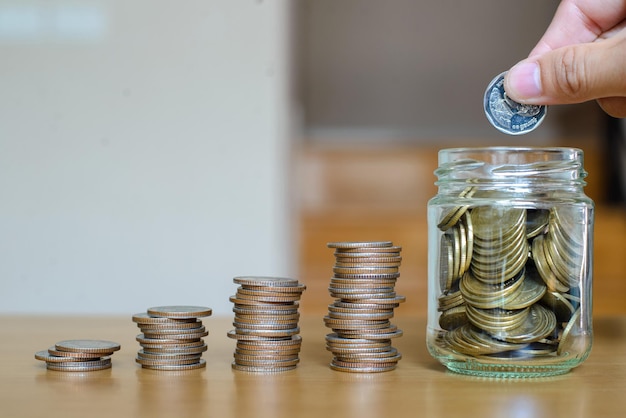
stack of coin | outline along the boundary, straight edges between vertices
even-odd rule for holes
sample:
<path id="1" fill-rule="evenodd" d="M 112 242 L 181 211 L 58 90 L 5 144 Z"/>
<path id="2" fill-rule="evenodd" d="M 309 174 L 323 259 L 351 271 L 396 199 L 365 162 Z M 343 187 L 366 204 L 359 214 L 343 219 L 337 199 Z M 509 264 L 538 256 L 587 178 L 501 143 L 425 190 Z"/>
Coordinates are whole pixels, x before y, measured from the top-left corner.
<path id="1" fill-rule="evenodd" d="M 394 314 L 394 309 L 406 299 L 396 294 L 395 285 L 400 274 L 399 269 L 401 262 L 401 247 L 393 245 L 391 241 L 380 242 L 335 242 L 327 244 L 329 248 L 334 248 L 336 261 L 329 287 L 330 295 L 336 299 L 329 307 L 328 315 L 324 317 L 325 325 L 334 331 L 326 336 L 326 348 L 334 354 L 330 366 L 334 370 L 349 372 L 381 372 L 395 369 L 402 355 L 391 345 L 391 339 L 402 336 L 402 331 L 390 322 Z"/>
<path id="2" fill-rule="evenodd" d="M 206 367 L 206 362 L 201 358 L 203 352 L 208 349 L 202 337 L 208 336 L 208 332 L 199 318 L 210 316 L 212 312 L 211 308 L 200 306 L 161 306 L 150 308 L 146 312 L 133 315 L 132 319 L 142 331 L 136 338 L 142 347 L 137 353 L 136 362 L 141 364 L 142 368 L 165 371 L 176 371 L 196 369 Z"/>
<path id="3" fill-rule="evenodd" d="M 579 287 L 587 265 L 585 256 L 587 249 L 580 225 L 585 224 L 575 209 L 560 207 L 535 209 L 517 208 L 506 205 L 479 205 L 461 204 L 443 213 L 438 227 L 442 231 L 439 259 L 439 278 L 441 291 L 438 300 L 440 314 L 439 323 L 444 332 L 440 344 L 457 352 L 468 355 L 506 356 L 510 358 L 526 358 L 536 356 L 554 355 L 563 341 L 566 329 L 571 329 L 579 304 Z M 492 198 L 491 192 L 477 192 L 473 186 L 463 191 L 459 197 Z"/>
<path id="4" fill-rule="evenodd" d="M 100 340 L 79 339 L 77 340 L 66 340 L 58 342 L 47 350 L 43 350 L 34 354 L 37 360 L 45 361 L 48 370 L 71 372 L 89 372 L 111 368 L 111 355 L 120 349 L 120 345 L 116 342 Z"/>
<path id="5" fill-rule="evenodd" d="M 227 335 L 237 341 L 232 369 L 250 372 L 273 373 L 287 371 L 297 367 L 302 338 L 298 335 L 300 331 L 298 324 L 299 318 L 298 306 L 301 295 L 307 287 L 292 278 L 253 276 L 234 277 L 233 282 L 239 284 L 236 295 L 230 297 L 230 301 L 234 303 L 234 330 L 229 331 Z"/>

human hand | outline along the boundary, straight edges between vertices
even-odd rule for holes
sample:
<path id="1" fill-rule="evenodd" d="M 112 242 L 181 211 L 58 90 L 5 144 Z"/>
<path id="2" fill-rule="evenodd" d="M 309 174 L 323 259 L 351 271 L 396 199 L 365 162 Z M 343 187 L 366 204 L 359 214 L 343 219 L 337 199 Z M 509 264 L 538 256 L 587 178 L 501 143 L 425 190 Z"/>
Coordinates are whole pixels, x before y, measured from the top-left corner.
<path id="1" fill-rule="evenodd" d="M 505 90 L 512 99 L 521 103 L 542 105 L 578 103 L 596 99 L 605 112 L 614 117 L 626 117 L 626 0 L 563 0 L 559 6 L 551 23 L 543 36 L 527 58 L 511 68 L 505 78 Z"/>

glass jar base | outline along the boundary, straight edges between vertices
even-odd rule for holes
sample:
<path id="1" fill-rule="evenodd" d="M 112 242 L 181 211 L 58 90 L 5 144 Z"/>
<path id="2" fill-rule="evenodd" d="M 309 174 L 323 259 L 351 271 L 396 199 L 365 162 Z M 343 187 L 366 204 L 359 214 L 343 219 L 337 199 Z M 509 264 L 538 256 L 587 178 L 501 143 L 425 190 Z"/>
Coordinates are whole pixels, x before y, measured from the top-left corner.
<path id="1" fill-rule="evenodd" d="M 525 378 L 535 378 L 555 376 L 566 374 L 573 369 L 576 365 L 561 364 L 553 366 L 536 366 L 509 364 L 484 364 L 477 361 L 468 360 L 466 361 L 450 361 L 443 364 L 451 371 L 460 374 L 478 377 L 499 378 L 510 378 L 514 379 Z"/>

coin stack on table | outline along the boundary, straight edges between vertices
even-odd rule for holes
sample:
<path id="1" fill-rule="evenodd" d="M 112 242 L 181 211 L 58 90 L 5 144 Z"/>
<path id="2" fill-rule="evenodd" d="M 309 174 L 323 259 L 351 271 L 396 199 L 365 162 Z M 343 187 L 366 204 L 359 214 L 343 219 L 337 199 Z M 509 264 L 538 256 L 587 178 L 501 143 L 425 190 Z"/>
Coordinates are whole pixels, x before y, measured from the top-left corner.
<path id="1" fill-rule="evenodd" d="M 297 367 L 302 338 L 298 335 L 300 331 L 298 324 L 299 318 L 298 307 L 302 292 L 307 288 L 292 278 L 247 276 L 233 278 L 234 283 L 239 284 L 236 295 L 230 297 L 230 301 L 234 303 L 234 330 L 229 331 L 227 335 L 237 341 L 232 369 L 250 372 L 273 373 L 287 371 Z"/>
<path id="2" fill-rule="evenodd" d="M 177 371 L 201 368 L 206 366 L 205 360 L 201 358 L 203 352 L 208 349 L 202 337 L 208 336 L 208 332 L 199 318 L 212 315 L 212 309 L 204 306 L 161 306 L 150 308 L 146 312 L 133 315 L 132 319 L 140 329 L 141 333 L 136 338 L 142 347 L 137 353 L 136 362 L 141 364 L 142 368 L 165 371 Z"/>
<path id="3" fill-rule="evenodd" d="M 48 370 L 71 372 L 88 372 L 112 368 L 111 355 L 120 349 L 120 345 L 116 342 L 100 340 L 80 339 L 75 340 L 66 340 L 58 342 L 47 350 L 43 350 L 34 354 L 37 360 L 45 361 Z"/>
<path id="4" fill-rule="evenodd" d="M 335 242 L 327 244 L 329 248 L 334 248 L 336 261 L 329 287 L 330 295 L 336 299 L 329 307 L 328 315 L 324 317 L 325 325 L 334 331 L 326 336 L 326 348 L 334 354 L 329 367 L 339 371 L 364 373 L 389 371 L 395 369 L 402 355 L 391 344 L 391 339 L 402 336 L 402 331 L 390 322 L 394 314 L 394 309 L 406 299 L 396 294 L 395 285 L 400 274 L 399 269 L 401 262 L 401 247 L 393 245 L 390 240 L 380 242 Z"/>
<path id="5" fill-rule="evenodd" d="M 440 294 L 438 298 L 440 327 L 445 330 L 438 344 L 455 352 L 485 358 L 528 358 L 558 355 L 569 345 L 569 332 L 580 317 L 580 283 L 585 272 L 586 242 L 580 234 L 583 214 L 576 210 L 562 207 L 528 209 L 497 205 L 476 206 L 460 205 L 444 213 L 438 226 L 442 233 L 440 242 L 439 265 Z M 479 198 L 487 192 L 478 192 L 471 186 L 459 196 Z"/>

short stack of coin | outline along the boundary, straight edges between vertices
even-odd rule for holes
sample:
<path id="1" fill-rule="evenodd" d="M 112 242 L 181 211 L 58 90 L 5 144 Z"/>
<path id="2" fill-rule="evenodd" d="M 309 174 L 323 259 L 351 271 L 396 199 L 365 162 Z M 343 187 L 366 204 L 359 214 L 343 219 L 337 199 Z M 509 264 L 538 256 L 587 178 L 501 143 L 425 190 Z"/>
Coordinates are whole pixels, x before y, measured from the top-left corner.
<path id="1" fill-rule="evenodd" d="M 330 248 L 334 248 L 336 260 L 329 288 L 330 295 L 336 299 L 329 307 L 328 315 L 324 317 L 325 325 L 334 331 L 326 336 L 326 348 L 334 354 L 330 366 L 334 370 L 359 373 L 382 372 L 395 369 L 402 355 L 391 345 L 391 339 L 402 336 L 402 331 L 390 322 L 394 314 L 394 309 L 406 299 L 396 294 L 395 285 L 400 274 L 399 269 L 401 262 L 401 247 L 393 245 L 391 241 L 380 242 L 335 242 L 326 244 Z"/>
<path id="2" fill-rule="evenodd" d="M 212 312 L 211 308 L 200 306 L 162 306 L 150 308 L 146 312 L 133 315 L 132 319 L 140 329 L 141 333 L 136 338 L 142 347 L 137 353 L 136 362 L 141 364 L 142 368 L 165 371 L 178 371 L 202 368 L 206 366 L 205 360 L 201 358 L 203 352 L 208 349 L 202 337 L 208 336 L 208 332 L 199 318 L 210 316 Z"/>
<path id="3" fill-rule="evenodd" d="M 81 340 L 66 340 L 58 342 L 47 350 L 43 350 L 34 354 L 37 360 L 45 361 L 48 370 L 71 372 L 89 372 L 111 368 L 111 355 L 120 349 L 120 345 L 116 342 L 100 340 L 79 339 Z"/>
<path id="4" fill-rule="evenodd" d="M 295 369 L 299 361 L 299 355 L 302 338 L 298 335 L 300 330 L 298 325 L 299 317 L 298 307 L 301 296 L 306 287 L 293 278 L 246 276 L 233 278 L 234 283 L 239 284 L 236 295 L 230 297 L 230 301 L 234 303 L 233 311 L 235 315 L 233 324 L 235 329 L 228 332 L 228 337 L 237 340 L 232 369 L 250 372 L 273 373 Z"/>

